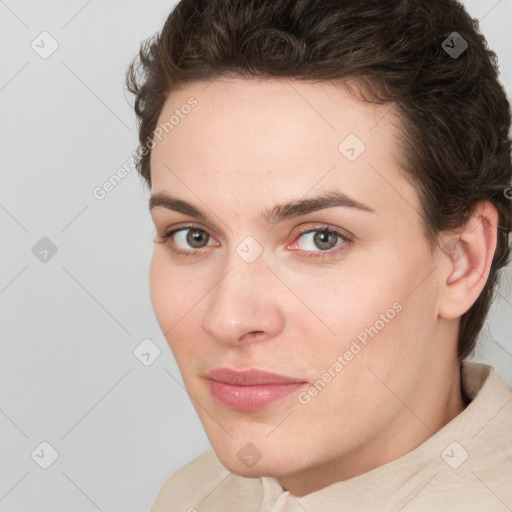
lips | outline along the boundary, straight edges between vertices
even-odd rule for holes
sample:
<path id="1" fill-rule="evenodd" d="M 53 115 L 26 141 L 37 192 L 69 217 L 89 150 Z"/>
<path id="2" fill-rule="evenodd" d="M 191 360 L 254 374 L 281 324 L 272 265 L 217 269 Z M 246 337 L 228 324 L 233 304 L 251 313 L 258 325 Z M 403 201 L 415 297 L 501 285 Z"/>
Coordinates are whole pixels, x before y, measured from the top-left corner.
<path id="1" fill-rule="evenodd" d="M 289 395 L 307 384 L 306 381 L 264 371 L 252 369 L 245 371 L 237 371 L 227 368 L 215 368 L 206 373 L 209 384 L 210 391 L 215 399 L 221 404 L 229 408 L 248 411 L 260 409 Z"/>
<path id="2" fill-rule="evenodd" d="M 206 376 L 210 379 L 229 384 L 241 386 L 261 385 L 270 384 L 286 384 L 304 382 L 304 380 L 296 379 L 273 373 L 252 369 L 240 372 L 226 368 L 217 368 L 207 372 Z"/>

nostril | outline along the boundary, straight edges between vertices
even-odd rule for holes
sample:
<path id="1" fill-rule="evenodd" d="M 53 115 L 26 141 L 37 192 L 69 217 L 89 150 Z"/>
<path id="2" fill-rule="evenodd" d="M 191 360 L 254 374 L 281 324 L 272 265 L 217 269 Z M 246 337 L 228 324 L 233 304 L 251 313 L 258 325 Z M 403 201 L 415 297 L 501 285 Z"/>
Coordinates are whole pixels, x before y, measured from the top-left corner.
<path id="1" fill-rule="evenodd" d="M 258 338 L 265 334 L 264 333 L 263 331 L 252 331 L 247 333 L 240 339 L 243 341 L 253 341 Z"/>

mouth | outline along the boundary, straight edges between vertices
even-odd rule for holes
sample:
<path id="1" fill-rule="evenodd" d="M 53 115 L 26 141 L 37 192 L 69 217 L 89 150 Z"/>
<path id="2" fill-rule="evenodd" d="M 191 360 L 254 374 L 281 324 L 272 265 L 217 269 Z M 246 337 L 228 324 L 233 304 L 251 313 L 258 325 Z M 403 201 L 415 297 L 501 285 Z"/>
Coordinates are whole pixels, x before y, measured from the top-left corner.
<path id="1" fill-rule="evenodd" d="M 206 376 L 208 380 L 210 391 L 214 398 L 222 405 L 232 409 L 249 411 L 261 409 L 270 404 L 287 396 L 308 384 L 306 381 L 268 372 L 252 369 L 240 372 L 226 368 L 217 368 L 207 372 Z"/>

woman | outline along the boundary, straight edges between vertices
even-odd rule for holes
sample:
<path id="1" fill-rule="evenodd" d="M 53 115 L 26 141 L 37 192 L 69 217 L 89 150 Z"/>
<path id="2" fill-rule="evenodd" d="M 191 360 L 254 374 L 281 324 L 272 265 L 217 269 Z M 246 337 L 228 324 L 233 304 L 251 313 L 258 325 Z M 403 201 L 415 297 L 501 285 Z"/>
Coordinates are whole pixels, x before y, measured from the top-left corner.
<path id="1" fill-rule="evenodd" d="M 181 0 L 157 37 L 144 43 L 126 78 L 140 123 L 139 171 L 151 188 L 150 211 L 157 232 L 150 276 L 151 298 L 156 317 L 176 359 L 186 387 L 213 449 L 188 464 L 166 481 L 151 510 L 247 511 L 496 510 L 512 508 L 512 393 L 493 367 L 464 360 L 474 347 L 490 305 L 499 270 L 508 262 L 511 219 L 510 107 L 497 76 L 497 65 L 475 23 L 457 1 L 420 0 L 315 2 L 303 0 Z"/>

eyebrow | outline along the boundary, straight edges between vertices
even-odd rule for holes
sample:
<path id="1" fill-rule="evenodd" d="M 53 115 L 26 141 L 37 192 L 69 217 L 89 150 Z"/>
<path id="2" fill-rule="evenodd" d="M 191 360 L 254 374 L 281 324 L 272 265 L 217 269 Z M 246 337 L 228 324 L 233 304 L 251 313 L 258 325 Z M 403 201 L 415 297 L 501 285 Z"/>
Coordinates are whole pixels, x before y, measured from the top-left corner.
<path id="1" fill-rule="evenodd" d="M 335 207 L 346 207 L 367 212 L 376 213 L 372 208 L 350 197 L 339 191 L 328 191 L 310 198 L 296 200 L 276 205 L 268 210 L 262 212 L 260 216 L 265 223 L 272 224 L 324 209 Z M 208 215 L 194 205 L 190 203 L 163 192 L 151 196 L 149 200 L 149 210 L 151 211 L 155 208 L 160 207 L 194 217 L 203 221 L 208 221 Z"/>

